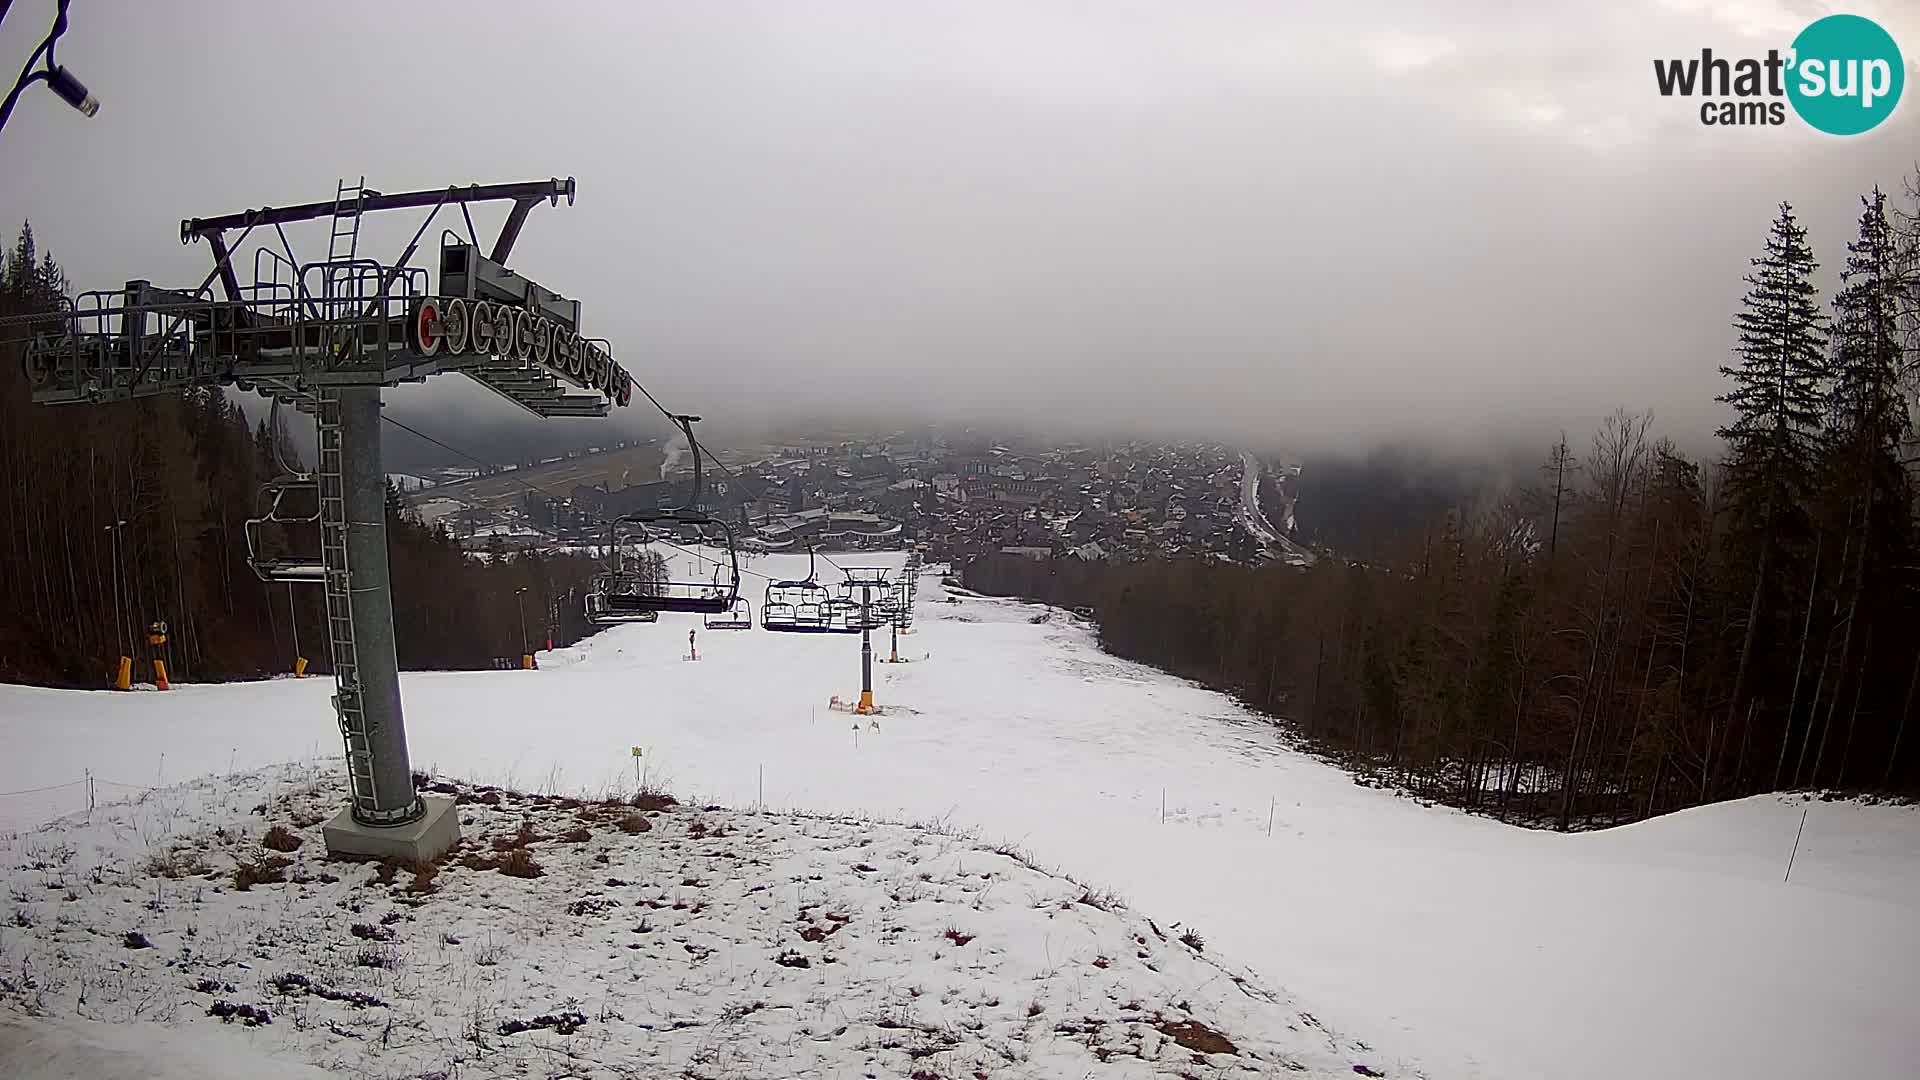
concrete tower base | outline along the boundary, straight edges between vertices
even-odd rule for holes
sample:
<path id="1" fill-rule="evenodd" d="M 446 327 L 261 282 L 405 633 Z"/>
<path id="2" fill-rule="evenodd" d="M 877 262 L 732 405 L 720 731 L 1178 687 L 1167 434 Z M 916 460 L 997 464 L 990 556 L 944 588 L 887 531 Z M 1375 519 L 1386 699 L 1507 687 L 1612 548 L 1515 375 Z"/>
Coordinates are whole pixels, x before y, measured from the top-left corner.
<path id="1" fill-rule="evenodd" d="M 437 859 L 459 841 L 459 819 L 453 799 L 425 797 L 426 814 L 420 818 L 401 826 L 377 828 L 364 825 L 352 819 L 351 809 L 344 809 L 323 827 L 323 836 L 329 857 L 382 860 L 393 859 L 404 863 L 425 862 Z"/>

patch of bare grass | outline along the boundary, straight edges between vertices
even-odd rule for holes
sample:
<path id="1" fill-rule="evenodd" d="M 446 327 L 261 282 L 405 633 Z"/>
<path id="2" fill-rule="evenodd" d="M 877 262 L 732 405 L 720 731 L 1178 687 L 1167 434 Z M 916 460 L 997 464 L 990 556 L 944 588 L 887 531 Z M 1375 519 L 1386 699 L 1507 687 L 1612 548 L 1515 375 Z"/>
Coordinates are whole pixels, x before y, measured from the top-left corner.
<path id="1" fill-rule="evenodd" d="M 303 838 L 281 825 L 276 825 L 269 829 L 262 841 L 263 846 L 276 852 L 289 853 L 297 850 L 303 845 Z"/>
<path id="2" fill-rule="evenodd" d="M 1154 1027 L 1181 1047 L 1203 1054 L 1220 1054 L 1237 1055 L 1237 1048 L 1225 1035 L 1198 1020 L 1168 1021 L 1163 1018 L 1156 1021 Z"/>
<path id="3" fill-rule="evenodd" d="M 263 884 L 282 883 L 286 881 L 285 869 L 291 864 L 290 860 L 277 856 L 267 856 L 255 861 L 244 861 L 237 864 L 233 876 L 233 887 L 238 891 L 249 891 L 254 885 Z"/>
<path id="4" fill-rule="evenodd" d="M 148 859 L 146 870 L 151 875 L 175 880 L 206 874 L 209 868 L 200 853 L 188 848 L 176 848 L 161 852 L 157 852 Z"/>
<path id="5" fill-rule="evenodd" d="M 678 805 L 678 800 L 671 794 L 651 788 L 641 790 L 629 799 L 629 805 L 641 811 L 664 811 Z"/>

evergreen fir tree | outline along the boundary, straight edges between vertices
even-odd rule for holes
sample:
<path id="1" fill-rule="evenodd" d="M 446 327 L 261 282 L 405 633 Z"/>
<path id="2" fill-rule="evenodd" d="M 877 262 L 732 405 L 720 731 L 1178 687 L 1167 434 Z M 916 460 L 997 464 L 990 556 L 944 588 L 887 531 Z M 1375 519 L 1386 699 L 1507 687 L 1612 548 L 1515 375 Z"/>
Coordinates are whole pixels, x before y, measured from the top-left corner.
<path id="1" fill-rule="evenodd" d="M 1737 711 L 1744 703 L 1746 681 L 1763 612 L 1763 599 L 1783 560 L 1809 531 L 1804 504 L 1811 490 L 1821 428 L 1826 345 L 1825 319 L 1812 278 L 1818 265 L 1790 205 L 1783 203 L 1767 240 L 1764 254 L 1754 260 L 1746 280 L 1750 287 L 1733 322 L 1739 334 L 1738 366 L 1720 368 L 1735 386 L 1719 399 L 1734 408 L 1737 417 L 1717 433 L 1729 443 L 1724 499 L 1731 517 L 1730 541 L 1752 571 L 1747 608 L 1729 708 Z"/>
<path id="2" fill-rule="evenodd" d="M 1898 296 L 1900 287 L 1894 235 L 1888 219 L 1885 195 L 1877 188 L 1863 201 L 1859 238 L 1850 245 L 1846 266 L 1841 275 L 1842 288 L 1833 300 L 1835 318 L 1832 346 L 1832 386 L 1828 401 L 1828 450 L 1854 456 L 1884 454 L 1896 460 L 1901 439 L 1908 433 L 1908 418 L 1900 385 L 1901 355 Z"/>
<path id="3" fill-rule="evenodd" d="M 1820 729 L 1807 782 L 1821 782 L 1843 694 L 1852 682 L 1868 678 L 1871 656 L 1855 656 L 1856 647 L 1871 639 L 1872 629 L 1894 613 L 1885 589 L 1868 594 L 1868 582 L 1893 580 L 1908 559 L 1909 484 L 1898 451 L 1910 428 L 1901 382 L 1898 258 L 1883 194 L 1877 189 L 1862 201 L 1866 205 L 1833 302 L 1832 377 L 1820 477 L 1820 510 L 1828 547 L 1848 554 L 1838 568 L 1834 603 L 1845 607 L 1839 623 L 1836 685 L 1824 708 L 1811 714 L 1801 740 L 1804 747 Z M 1847 760 L 1844 752 L 1837 754 L 1839 776 L 1844 779 Z"/>
<path id="4" fill-rule="evenodd" d="M 1730 445 L 1728 495 L 1737 516 L 1748 516 L 1759 529 L 1774 523 L 1766 519 L 1799 504 L 1809 490 L 1821 426 L 1821 384 L 1825 373 L 1826 319 L 1811 278 L 1818 265 L 1790 206 L 1784 202 L 1761 255 L 1746 278 L 1750 287 L 1734 324 L 1739 333 L 1738 366 L 1719 369 L 1736 385 L 1719 399 L 1737 411 L 1733 422 L 1717 431 Z"/>

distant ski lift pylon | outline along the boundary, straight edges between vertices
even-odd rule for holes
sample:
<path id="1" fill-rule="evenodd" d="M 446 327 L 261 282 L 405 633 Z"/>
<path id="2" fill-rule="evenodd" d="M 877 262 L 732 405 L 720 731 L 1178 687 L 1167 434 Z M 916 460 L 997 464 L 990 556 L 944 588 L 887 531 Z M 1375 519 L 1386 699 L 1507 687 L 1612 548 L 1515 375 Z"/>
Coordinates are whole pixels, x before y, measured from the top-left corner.
<path id="1" fill-rule="evenodd" d="M 864 568 L 853 568 L 848 571 L 849 578 L 841 583 L 839 593 L 829 603 L 833 631 L 843 633 L 857 633 L 886 626 L 894 616 L 888 608 L 885 582 L 866 577 L 856 581 L 853 575 L 857 572 L 868 573 Z M 873 596 L 874 592 L 880 593 L 878 599 Z"/>
<path id="2" fill-rule="evenodd" d="M 896 629 L 906 630 L 911 627 L 913 619 L 914 591 L 909 584 L 911 579 L 907 582 L 896 582 L 886 601 L 890 621 Z"/>

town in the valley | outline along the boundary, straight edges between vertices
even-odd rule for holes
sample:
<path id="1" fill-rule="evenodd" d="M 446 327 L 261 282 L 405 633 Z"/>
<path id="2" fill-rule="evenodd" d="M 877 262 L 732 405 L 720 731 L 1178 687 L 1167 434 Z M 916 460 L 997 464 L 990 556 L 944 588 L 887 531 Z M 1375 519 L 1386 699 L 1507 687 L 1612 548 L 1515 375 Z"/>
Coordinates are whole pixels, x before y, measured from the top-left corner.
<path id="1" fill-rule="evenodd" d="M 1276 560 L 1301 565 L 1315 556 L 1294 538 L 1293 513 L 1300 467 L 1288 459 L 1208 443 L 1030 441 L 928 430 L 869 437 L 818 437 L 750 448 L 716 447 L 704 461 L 702 508 L 732 525 L 745 551 L 864 550 L 923 545 L 929 559 L 955 563 L 992 552 L 1094 561 L 1187 557 L 1246 563 Z M 622 442 L 538 460 L 489 467 L 424 468 L 390 477 L 425 523 L 442 526 L 465 546 L 478 551 L 596 543 L 603 522 L 622 515 L 672 507 L 687 497 L 694 459 L 681 439 Z"/>

